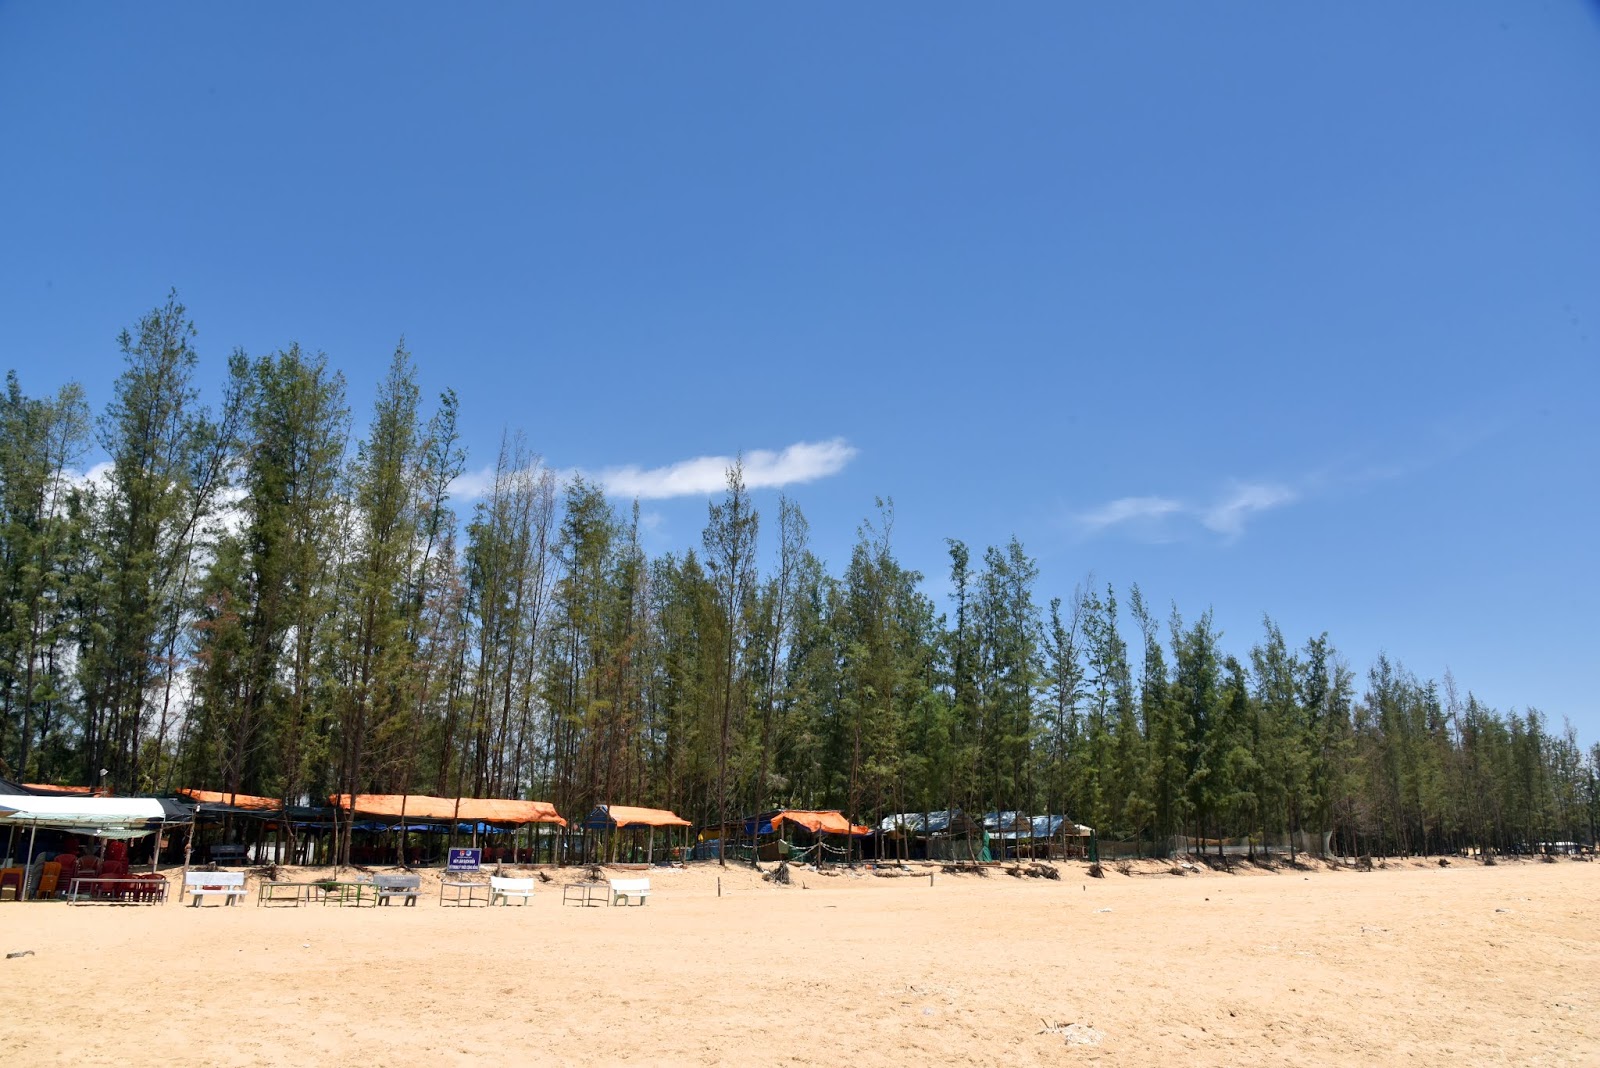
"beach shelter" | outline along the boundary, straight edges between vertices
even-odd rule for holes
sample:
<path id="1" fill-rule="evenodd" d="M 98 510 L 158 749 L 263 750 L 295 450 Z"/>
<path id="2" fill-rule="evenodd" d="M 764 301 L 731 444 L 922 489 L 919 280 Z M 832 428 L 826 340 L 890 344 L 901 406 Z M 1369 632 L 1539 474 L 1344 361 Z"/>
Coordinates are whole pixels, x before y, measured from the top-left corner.
<path id="1" fill-rule="evenodd" d="M 758 846 L 758 854 L 763 859 L 778 859 L 787 854 L 795 830 L 800 830 L 812 837 L 819 855 L 825 848 L 837 853 L 843 853 L 847 850 L 825 847 L 821 840 L 823 836 L 864 837 L 874 834 L 873 828 L 854 824 L 838 810 L 807 810 L 783 809 L 760 815 L 745 822 L 745 832 L 757 843 L 760 835 L 771 834 L 779 840 L 765 849 Z"/>
<path id="2" fill-rule="evenodd" d="M 507 799 L 468 798 L 447 798 L 428 795 L 390 795 L 360 794 L 353 796 L 342 794 L 330 797 L 330 802 L 342 810 L 370 818 L 420 819 L 431 820 L 481 822 L 518 827 L 530 824 L 550 823 L 565 827 L 567 823 L 550 802 Z"/>
<path id="3" fill-rule="evenodd" d="M 177 803 L 155 798 L 105 797 L 74 794 L 60 795 L 7 794 L 0 797 L 0 828 L 9 829 L 8 854 L 15 843 L 18 831 L 28 830 L 27 867 L 32 865 L 39 827 L 105 839 L 131 839 L 164 832 L 168 826 L 192 823 L 193 810 Z M 159 868 L 159 854 L 157 850 L 151 871 Z"/>
<path id="4" fill-rule="evenodd" d="M 892 814 L 881 819 L 878 829 L 885 835 L 917 844 L 923 853 L 922 859 L 970 860 L 987 861 L 992 859 L 988 849 L 986 832 L 980 822 L 973 819 L 960 809 Z"/>
<path id="5" fill-rule="evenodd" d="M 865 836 L 874 833 L 871 827 L 853 824 L 837 810 L 781 810 L 771 816 L 770 823 L 775 833 L 786 822 L 805 828 L 814 834 L 827 834 Z"/>
<path id="6" fill-rule="evenodd" d="M 646 808 L 633 806 L 599 805 L 582 821 L 585 829 L 601 831 L 619 831 L 631 828 L 647 828 L 648 832 L 646 863 L 653 862 L 653 851 L 655 832 L 658 828 L 666 830 L 670 838 L 670 827 L 690 828 L 693 824 L 669 810 Z"/>
<path id="7" fill-rule="evenodd" d="M 456 797 L 452 798 L 423 795 L 338 794 L 330 797 L 330 803 L 354 820 L 357 816 L 369 820 L 395 821 L 390 828 L 397 832 L 414 820 L 445 823 L 452 831 L 464 823 L 472 830 L 476 843 L 478 824 L 489 824 L 514 830 L 544 824 L 566 827 L 567 823 L 551 802 L 507 799 Z"/>

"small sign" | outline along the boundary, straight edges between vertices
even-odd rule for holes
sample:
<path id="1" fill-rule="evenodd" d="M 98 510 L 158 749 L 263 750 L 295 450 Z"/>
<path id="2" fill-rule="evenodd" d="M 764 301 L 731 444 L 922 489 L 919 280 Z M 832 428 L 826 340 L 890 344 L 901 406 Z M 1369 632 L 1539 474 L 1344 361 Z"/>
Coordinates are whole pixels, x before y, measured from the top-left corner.
<path id="1" fill-rule="evenodd" d="M 448 850 L 447 870 L 451 872 L 475 872 L 480 869 L 482 852 L 481 848 L 452 848 Z"/>

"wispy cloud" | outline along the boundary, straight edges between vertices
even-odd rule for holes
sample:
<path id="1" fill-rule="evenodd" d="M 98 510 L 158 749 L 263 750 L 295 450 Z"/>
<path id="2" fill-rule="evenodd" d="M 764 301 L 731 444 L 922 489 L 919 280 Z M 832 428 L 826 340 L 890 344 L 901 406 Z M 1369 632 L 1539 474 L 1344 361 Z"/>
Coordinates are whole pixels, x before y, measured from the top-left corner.
<path id="1" fill-rule="evenodd" d="M 1168 498 L 1152 496 L 1131 496 L 1116 499 L 1090 511 L 1080 514 L 1077 518 L 1082 526 L 1092 532 L 1121 524 L 1159 520 L 1185 509 L 1181 502 Z"/>
<path id="2" fill-rule="evenodd" d="M 689 496 L 709 496 L 722 492 L 726 485 L 726 472 L 735 462 L 734 456 L 714 455 L 696 457 L 657 467 L 626 465 L 589 470 L 579 468 L 555 473 L 564 479 L 579 474 L 599 484 L 609 494 L 622 499 L 658 500 Z M 759 449 L 742 454 L 744 481 L 749 489 L 775 488 L 811 482 L 839 473 L 859 452 L 842 437 L 818 442 L 799 442 L 776 451 Z M 492 466 L 479 471 L 463 473 L 452 485 L 452 495 L 461 500 L 473 500 L 487 495 L 493 487 L 495 474 Z"/>
<path id="3" fill-rule="evenodd" d="M 1073 519 L 1085 534 L 1096 534 L 1115 528 L 1127 529 L 1148 540 L 1169 540 L 1181 532 L 1184 525 L 1195 524 L 1232 542 L 1244 533 L 1247 522 L 1257 514 L 1292 503 L 1300 496 L 1293 488 L 1278 483 L 1237 482 L 1211 500 L 1195 502 L 1160 496 L 1133 496 L 1118 498 L 1097 507 L 1078 513 Z"/>
<path id="4" fill-rule="evenodd" d="M 726 471 L 736 460 L 730 456 L 702 456 L 655 468 L 643 468 L 633 465 L 602 469 L 593 476 L 609 493 L 623 498 L 660 499 L 684 496 L 704 496 L 721 492 L 726 486 Z M 841 438 L 827 441 L 795 443 L 779 451 L 754 450 L 742 455 L 745 484 L 751 489 L 779 487 L 810 482 L 839 473 L 857 454 L 857 450 Z"/>
<path id="5" fill-rule="evenodd" d="M 1198 514 L 1201 523 L 1208 529 L 1229 538 L 1235 538 L 1243 533 L 1246 520 L 1255 514 L 1291 503 L 1299 496 L 1294 490 L 1282 485 L 1259 484 L 1238 484 L 1223 498 L 1203 508 Z"/>

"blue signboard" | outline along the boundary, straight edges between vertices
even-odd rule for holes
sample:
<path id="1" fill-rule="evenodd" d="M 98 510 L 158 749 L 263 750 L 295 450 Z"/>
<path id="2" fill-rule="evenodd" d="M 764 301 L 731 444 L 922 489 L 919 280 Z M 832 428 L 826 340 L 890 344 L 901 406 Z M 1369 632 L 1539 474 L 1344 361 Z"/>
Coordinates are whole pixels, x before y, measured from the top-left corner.
<path id="1" fill-rule="evenodd" d="M 447 870 L 451 872 L 474 872 L 480 870 L 482 850 L 478 848 L 452 848 L 448 850 Z"/>

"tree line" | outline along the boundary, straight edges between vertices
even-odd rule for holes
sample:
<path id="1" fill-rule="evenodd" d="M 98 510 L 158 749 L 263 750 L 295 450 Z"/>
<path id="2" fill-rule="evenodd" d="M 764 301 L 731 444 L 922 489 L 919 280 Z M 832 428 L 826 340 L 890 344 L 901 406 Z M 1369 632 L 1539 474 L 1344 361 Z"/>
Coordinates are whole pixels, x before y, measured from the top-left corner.
<path id="1" fill-rule="evenodd" d="M 979 553 L 952 539 L 941 612 L 925 578 L 896 559 L 893 505 L 880 500 L 839 571 L 813 555 L 802 510 L 787 497 L 761 516 L 735 463 L 696 548 L 653 556 L 641 549 L 639 505 L 618 509 L 597 483 L 548 471 L 518 434 L 502 438 L 489 486 L 469 505 L 450 496 L 466 462 L 453 392 L 424 403 L 411 355 L 398 347 L 358 436 L 339 371 L 297 345 L 259 357 L 235 350 L 214 406 L 199 394 L 194 324 L 174 296 L 118 339 L 125 367 L 97 418 L 78 385 L 30 398 L 12 371 L 0 407 L 0 766 L 12 777 L 162 794 L 187 786 L 270 796 L 290 804 L 361 792 L 540 798 L 571 816 L 610 801 L 672 808 L 703 824 L 774 807 L 839 808 L 855 819 L 954 808 L 1070 815 L 1110 838 L 1149 843 L 1329 831 L 1343 852 L 1430 852 L 1593 839 L 1600 808 L 1600 753 L 1533 709 L 1500 711 L 1381 657 L 1360 678 L 1323 633 L 1293 645 L 1269 617 L 1248 652 L 1228 653 L 1210 614 L 1158 613 L 1138 589 L 1090 588 L 1042 601 L 1036 564 L 1017 540 Z M 94 445 L 108 458 L 90 478 L 79 471 Z"/>

